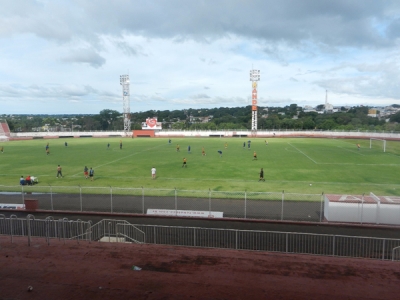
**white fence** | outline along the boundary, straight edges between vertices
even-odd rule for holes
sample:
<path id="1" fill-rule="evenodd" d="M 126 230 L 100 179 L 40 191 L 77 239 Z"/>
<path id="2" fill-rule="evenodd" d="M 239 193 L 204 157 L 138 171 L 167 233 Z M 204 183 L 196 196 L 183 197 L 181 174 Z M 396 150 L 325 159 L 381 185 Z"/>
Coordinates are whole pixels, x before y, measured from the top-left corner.
<path id="1" fill-rule="evenodd" d="M 0 186 L 0 203 L 14 203 L 23 204 L 26 199 L 36 199 L 40 210 L 78 211 L 95 212 L 145 214 L 150 209 L 196 211 L 207 211 L 211 217 L 213 211 L 222 212 L 224 217 L 229 218 L 304 221 L 323 222 L 323 194 L 308 194 L 277 192 L 253 192 L 245 191 L 231 192 L 203 190 L 153 189 L 139 188 L 93 187 L 70 186 L 66 187 L 58 186 Z"/>
<path id="2" fill-rule="evenodd" d="M 15 204 L 23 205 L 27 199 L 37 199 L 39 210 L 120 213 L 145 214 L 150 211 L 159 210 L 166 210 L 176 212 L 176 217 L 180 211 L 195 212 L 186 216 L 195 216 L 197 212 L 207 212 L 209 217 L 215 217 L 213 212 L 221 212 L 224 218 L 234 218 L 268 220 L 315 222 L 342 222 L 396 225 L 400 225 L 400 197 L 392 196 L 376 196 L 372 193 L 367 196 L 308 194 L 277 192 L 223 191 L 198 190 L 158 189 L 136 188 L 64 186 L 36 186 L 0 186 L 0 203 Z"/>
<path id="3" fill-rule="evenodd" d="M 286 232 L 239 230 L 191 227 L 179 227 L 152 225 L 134 225 L 122 220 L 115 220 L 111 219 L 103 220 L 92 226 L 91 222 L 85 222 L 80 220 L 74 221 L 65 219 L 55 220 L 49 217 L 44 220 L 36 220 L 31 214 L 24 218 L 18 218 L 14 215 L 9 218 L 0 215 L 0 235 L 10 236 L 12 243 L 15 236 L 27 237 L 29 247 L 33 238 L 45 238 L 49 245 L 51 239 L 65 240 L 70 239 L 81 241 L 97 241 L 105 237 L 111 241 L 111 237 L 128 237 L 124 242 L 132 240 L 136 243 L 159 244 L 166 245 L 229 249 L 276 252 L 292 254 L 302 254 L 373 259 L 386 260 L 395 260 L 400 261 L 400 239 L 321 234 Z M 128 227 L 133 230 L 127 230 L 123 228 Z M 118 238 L 113 240 L 119 242 Z"/>

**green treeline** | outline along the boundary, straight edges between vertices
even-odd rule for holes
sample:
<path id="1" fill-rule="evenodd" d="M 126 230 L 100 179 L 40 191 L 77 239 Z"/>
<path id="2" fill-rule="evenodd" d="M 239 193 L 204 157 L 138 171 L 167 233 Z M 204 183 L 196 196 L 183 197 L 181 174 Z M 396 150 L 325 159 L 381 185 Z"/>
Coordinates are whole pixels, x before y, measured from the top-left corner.
<path id="1" fill-rule="evenodd" d="M 400 131 L 400 111 L 385 117 L 372 117 L 368 116 L 369 107 L 359 106 L 348 109 L 342 107 L 339 112 L 323 113 L 323 105 L 316 106 L 317 111 L 307 112 L 295 104 L 283 107 L 258 107 L 258 129 L 277 130 L 342 130 L 346 131 L 357 130 L 372 130 Z M 252 117 L 251 106 L 230 108 L 226 107 L 207 109 L 163 110 L 165 111 L 153 110 L 131 113 L 131 129 L 141 129 L 141 125 L 147 118 L 158 117 L 158 122 L 162 122 L 163 129 L 204 130 L 237 129 L 251 129 L 251 121 Z M 83 115 L 26 115 L 0 116 L 0 118 L 6 119 L 12 132 L 35 131 L 70 131 L 123 130 L 123 114 L 114 110 L 104 109 L 99 114 Z"/>

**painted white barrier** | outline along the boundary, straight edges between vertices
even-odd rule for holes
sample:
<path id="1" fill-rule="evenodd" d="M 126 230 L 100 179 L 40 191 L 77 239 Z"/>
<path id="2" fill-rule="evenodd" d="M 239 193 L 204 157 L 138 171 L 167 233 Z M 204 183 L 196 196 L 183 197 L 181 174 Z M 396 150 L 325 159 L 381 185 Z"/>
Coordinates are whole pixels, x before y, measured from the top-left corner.
<path id="1" fill-rule="evenodd" d="M 148 209 L 147 212 L 148 215 L 170 216 L 185 217 L 190 217 L 211 218 L 223 218 L 223 212 L 207 211 L 201 211 L 183 210 L 179 210 L 157 209 Z"/>
<path id="2" fill-rule="evenodd" d="M 379 224 L 400 225 L 400 197 L 392 196 L 376 196 L 372 194 L 367 196 L 359 195 L 328 195 L 325 195 L 324 217 L 327 221 L 334 222 L 366 223 Z"/>
<path id="3" fill-rule="evenodd" d="M 373 138 L 395 140 L 400 140 L 400 133 L 382 132 L 364 132 L 352 131 L 348 132 L 344 131 L 324 131 L 304 130 L 300 131 L 284 130 L 258 130 L 255 134 L 249 130 L 160 130 L 155 132 L 155 137 L 165 138 L 182 137 L 207 137 L 211 136 L 218 137 L 239 137 L 237 136 L 255 138 L 292 137 L 334 138 L 360 138 L 364 139 Z M 11 133 L 10 137 L 15 139 L 22 138 L 47 138 L 70 137 L 72 136 L 76 138 L 83 137 L 107 137 L 111 136 L 132 138 L 132 131 L 127 134 L 123 131 L 75 131 L 73 132 L 25 132 Z"/>
<path id="4" fill-rule="evenodd" d="M 23 204 L 8 204 L 0 203 L 0 209 L 10 209 L 19 210 L 23 210 L 25 209 L 25 205 Z"/>

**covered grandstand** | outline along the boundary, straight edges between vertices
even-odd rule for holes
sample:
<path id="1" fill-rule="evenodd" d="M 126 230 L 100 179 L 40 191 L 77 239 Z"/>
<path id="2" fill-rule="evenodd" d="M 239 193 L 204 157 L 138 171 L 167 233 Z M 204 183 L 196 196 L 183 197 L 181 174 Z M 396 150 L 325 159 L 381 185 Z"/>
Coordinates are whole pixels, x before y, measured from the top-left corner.
<path id="1" fill-rule="evenodd" d="M 7 121 L 4 119 L 0 119 L 0 141 L 8 141 L 10 137 L 11 136 L 9 127 Z"/>

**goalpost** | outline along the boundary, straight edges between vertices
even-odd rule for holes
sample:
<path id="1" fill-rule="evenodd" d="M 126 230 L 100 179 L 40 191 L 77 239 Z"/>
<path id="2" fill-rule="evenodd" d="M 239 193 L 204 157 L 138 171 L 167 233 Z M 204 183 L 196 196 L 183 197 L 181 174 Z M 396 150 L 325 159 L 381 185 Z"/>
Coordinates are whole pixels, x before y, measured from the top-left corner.
<path id="1" fill-rule="evenodd" d="M 378 145 L 382 144 L 383 153 L 384 152 L 386 152 L 386 140 L 382 139 L 372 138 L 370 138 L 370 149 L 372 149 L 372 146 L 378 144 Z M 374 144 L 373 141 L 376 141 Z"/>

